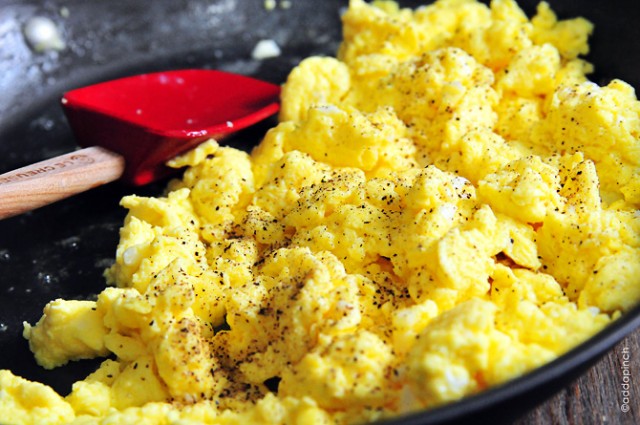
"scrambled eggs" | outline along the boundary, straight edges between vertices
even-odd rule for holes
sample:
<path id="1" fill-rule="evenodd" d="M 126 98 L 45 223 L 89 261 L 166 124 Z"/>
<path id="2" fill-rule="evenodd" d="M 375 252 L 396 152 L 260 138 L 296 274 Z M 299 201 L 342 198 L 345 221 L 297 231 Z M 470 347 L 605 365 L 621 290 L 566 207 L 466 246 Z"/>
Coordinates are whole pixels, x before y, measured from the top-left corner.
<path id="1" fill-rule="evenodd" d="M 489 7 L 473 0 L 442 0 L 412 12 L 388 2 L 353 0 L 343 17 L 344 39 L 336 58 L 314 57 L 303 61 L 291 73 L 283 87 L 280 122 L 251 154 L 208 142 L 170 163 L 175 167 L 189 166 L 181 180 L 171 182 L 165 198 L 124 197 L 122 204 L 128 210 L 114 264 L 105 274 L 110 285 L 93 301 L 51 301 L 37 325 L 25 324 L 24 333 L 39 364 L 50 369 L 72 360 L 106 356 L 101 366 L 63 397 L 48 387 L 0 370 L 0 408 L 5 423 L 143 423 L 147 424 L 348 423 L 374 420 L 450 402 L 504 382 L 552 360 L 600 330 L 640 300 L 640 106 L 631 87 L 618 79 L 601 88 L 584 77 L 593 69 L 579 56 L 586 53 L 592 25 L 582 18 L 559 21 L 545 2 L 529 20 L 513 0 L 494 0 Z"/>

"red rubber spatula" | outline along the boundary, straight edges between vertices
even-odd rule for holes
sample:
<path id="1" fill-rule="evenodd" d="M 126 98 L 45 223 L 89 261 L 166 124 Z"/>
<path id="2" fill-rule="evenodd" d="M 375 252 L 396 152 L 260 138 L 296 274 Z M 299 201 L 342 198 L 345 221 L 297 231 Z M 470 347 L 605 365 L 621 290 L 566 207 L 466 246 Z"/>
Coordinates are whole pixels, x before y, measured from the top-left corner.
<path id="1" fill-rule="evenodd" d="M 211 138 L 220 139 L 275 114 L 279 109 L 280 86 L 243 76 L 214 70 L 179 70 L 138 75 L 97 84 L 67 92 L 62 99 L 63 108 L 78 143 L 83 149 L 31 165 L 0 175 L 0 219 L 19 214 L 118 179 L 134 185 L 144 185 L 167 174 L 168 168 L 164 165 L 168 160 Z"/>

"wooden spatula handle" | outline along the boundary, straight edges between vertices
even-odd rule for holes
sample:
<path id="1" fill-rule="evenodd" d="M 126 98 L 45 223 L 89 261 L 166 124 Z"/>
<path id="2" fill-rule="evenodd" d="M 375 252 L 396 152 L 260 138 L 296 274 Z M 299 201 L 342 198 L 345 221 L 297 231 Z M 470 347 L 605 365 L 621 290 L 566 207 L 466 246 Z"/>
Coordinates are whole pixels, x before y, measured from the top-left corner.
<path id="1" fill-rule="evenodd" d="M 98 186 L 118 179 L 124 171 L 125 162 L 122 156 L 100 147 L 90 147 L 43 161 L 0 175 L 0 219 L 10 217 L 54 202 Z"/>

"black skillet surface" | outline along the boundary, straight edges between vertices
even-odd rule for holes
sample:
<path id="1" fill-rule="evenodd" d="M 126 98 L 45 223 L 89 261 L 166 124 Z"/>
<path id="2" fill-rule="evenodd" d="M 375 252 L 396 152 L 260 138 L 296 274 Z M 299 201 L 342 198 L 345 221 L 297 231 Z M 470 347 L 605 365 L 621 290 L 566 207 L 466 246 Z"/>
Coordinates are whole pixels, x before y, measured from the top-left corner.
<path id="1" fill-rule="evenodd" d="M 113 78 L 143 72 L 184 68 L 215 68 L 244 74 L 281 84 L 291 68 L 303 58 L 315 54 L 333 55 L 341 37 L 339 13 L 347 4 L 347 0 L 302 0 L 276 1 L 276 8 L 268 11 L 263 0 L 206 0 L 150 1 L 114 0 L 102 2 L 77 0 L 15 1 L 0 0 L 0 173 L 76 148 L 58 103 L 65 90 Z M 105 287 L 101 272 L 112 262 L 124 213 L 117 203 L 125 194 L 160 195 L 166 181 L 135 190 L 115 183 L 24 215 L 0 221 L 0 369 L 9 369 L 20 376 L 49 384 L 65 395 L 73 382 L 95 369 L 99 361 L 82 361 L 48 372 L 37 366 L 22 335 L 22 321 L 36 323 L 46 302 L 56 298 L 89 299 Z M 502 423 L 517 417 L 564 386 L 590 366 L 625 335 L 640 324 L 640 310 L 635 310 L 594 338 L 553 363 L 511 383 L 444 408 L 401 418 L 395 423 L 414 424 L 467 422 L 482 423 Z M 640 88 L 640 10 L 637 0 L 549 1 L 560 17 L 586 16 L 597 25 L 589 58 L 596 66 L 595 82 L 604 83 L 616 76 Z M 34 53 L 26 43 L 21 28 L 33 16 L 47 16 L 57 23 L 67 47 L 59 52 Z M 260 61 L 251 59 L 251 50 L 260 39 L 274 39 L 282 48 L 282 56 Z M 272 121 L 239 135 L 228 143 L 248 149 L 257 143 Z M 531 14 L 537 1 L 521 1 L 526 12 Z M 403 5 L 416 6 L 422 2 L 404 0 Z"/>

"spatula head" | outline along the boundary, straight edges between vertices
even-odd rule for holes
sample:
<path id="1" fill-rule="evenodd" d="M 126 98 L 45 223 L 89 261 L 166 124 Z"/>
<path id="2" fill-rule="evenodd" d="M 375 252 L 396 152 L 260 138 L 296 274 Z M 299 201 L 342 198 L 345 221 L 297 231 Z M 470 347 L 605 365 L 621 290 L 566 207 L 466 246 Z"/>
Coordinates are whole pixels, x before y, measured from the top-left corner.
<path id="1" fill-rule="evenodd" d="M 64 94 L 62 101 L 65 114 L 80 146 L 101 146 L 124 156 L 127 164 L 122 180 L 135 185 L 143 185 L 167 174 L 166 161 L 194 147 L 203 141 L 211 138 L 220 139 L 269 117 L 279 110 L 279 86 L 248 77 L 215 70 L 178 70 L 138 75 L 110 81 L 72 90 Z"/>

